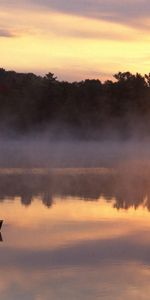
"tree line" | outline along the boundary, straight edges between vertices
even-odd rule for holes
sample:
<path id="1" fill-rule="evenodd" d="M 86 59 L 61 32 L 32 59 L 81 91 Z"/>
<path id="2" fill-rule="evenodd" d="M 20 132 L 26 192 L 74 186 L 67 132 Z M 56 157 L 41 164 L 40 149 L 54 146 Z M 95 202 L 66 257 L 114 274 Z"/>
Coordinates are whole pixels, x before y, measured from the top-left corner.
<path id="1" fill-rule="evenodd" d="M 135 134 L 143 136 L 150 133 L 150 74 L 141 76 L 139 73 L 133 74 L 129 72 L 120 72 L 114 75 L 114 81 L 108 80 L 103 83 L 98 79 L 86 80 L 78 82 L 59 81 L 51 72 L 43 76 L 38 76 L 32 73 L 18 73 L 14 71 L 7 71 L 2 68 L 0 70 L 0 129 L 5 130 L 14 130 L 22 134 L 30 132 L 52 128 L 55 136 L 60 136 L 64 134 L 71 134 L 86 138 L 92 138 L 103 137 L 113 133 L 121 136 L 125 138 Z"/>

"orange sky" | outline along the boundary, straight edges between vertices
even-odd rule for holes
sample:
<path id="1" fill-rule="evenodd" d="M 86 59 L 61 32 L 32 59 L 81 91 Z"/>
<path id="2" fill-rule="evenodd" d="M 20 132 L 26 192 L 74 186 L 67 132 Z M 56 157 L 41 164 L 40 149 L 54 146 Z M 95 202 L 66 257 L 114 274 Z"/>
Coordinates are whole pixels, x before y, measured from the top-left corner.
<path id="1" fill-rule="evenodd" d="M 121 5 L 119 0 L 81 0 L 76 1 L 70 0 L 68 4 L 65 0 L 42 0 L 27 0 L 25 4 L 24 0 L 16 1 L 2 0 L 0 4 L 0 66 L 6 69 L 13 69 L 17 71 L 34 72 L 38 74 L 44 74 L 50 71 L 55 73 L 59 79 L 70 80 L 79 80 L 87 78 L 99 78 L 103 80 L 107 78 L 111 78 L 113 74 L 119 71 L 126 71 L 146 73 L 150 73 L 150 33 L 150 6 L 148 0 L 136 0 L 126 1 Z"/>

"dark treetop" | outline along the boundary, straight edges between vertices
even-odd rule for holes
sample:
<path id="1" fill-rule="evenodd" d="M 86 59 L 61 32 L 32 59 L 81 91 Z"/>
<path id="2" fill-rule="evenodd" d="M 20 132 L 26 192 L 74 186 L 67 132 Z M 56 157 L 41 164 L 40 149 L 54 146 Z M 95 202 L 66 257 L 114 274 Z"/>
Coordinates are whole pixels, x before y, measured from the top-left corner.
<path id="1" fill-rule="evenodd" d="M 46 130 L 55 136 L 72 135 L 84 138 L 100 138 L 110 134 L 116 134 L 124 138 L 132 136 L 133 134 L 142 136 L 149 134 L 150 130 L 150 74 L 143 76 L 139 74 L 134 75 L 129 72 L 114 74 L 114 82 L 109 80 L 103 83 L 99 80 L 91 80 L 87 79 L 83 81 L 70 83 L 58 80 L 51 72 L 43 77 L 35 75 L 31 73 L 25 74 L 12 71 L 6 71 L 0 68 L 0 128 L 2 132 L 14 131 L 23 134 L 30 132 Z"/>

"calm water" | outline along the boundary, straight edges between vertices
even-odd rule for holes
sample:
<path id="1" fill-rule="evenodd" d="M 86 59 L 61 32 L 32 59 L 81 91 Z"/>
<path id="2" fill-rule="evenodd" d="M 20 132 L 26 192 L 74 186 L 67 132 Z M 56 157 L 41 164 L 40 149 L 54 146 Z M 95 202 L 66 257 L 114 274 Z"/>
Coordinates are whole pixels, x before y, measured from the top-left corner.
<path id="1" fill-rule="evenodd" d="M 59 169 L 55 170 L 37 169 L 32 170 L 10 169 L 0 169 L 0 219 L 5 220 L 1 231 L 3 240 L 0 244 L 0 300 L 9 300 L 85 300 L 105 299 L 110 300 L 149 300 L 150 296 L 150 187 L 150 169 L 135 167 L 133 173 L 127 166 L 120 169 Z"/>

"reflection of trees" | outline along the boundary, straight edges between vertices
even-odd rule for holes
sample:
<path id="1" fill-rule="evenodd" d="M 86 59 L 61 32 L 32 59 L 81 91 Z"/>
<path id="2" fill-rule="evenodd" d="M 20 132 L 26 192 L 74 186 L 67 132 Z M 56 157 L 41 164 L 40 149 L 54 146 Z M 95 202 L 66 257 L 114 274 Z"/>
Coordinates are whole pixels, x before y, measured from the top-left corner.
<path id="1" fill-rule="evenodd" d="M 21 203 L 26 206 L 30 205 L 35 197 L 40 197 L 43 202 L 47 207 L 51 206 L 52 202 L 52 198 L 51 193 L 49 186 L 49 178 L 44 176 L 21 175 L 20 175 L 1 175 L 0 178 L 0 201 L 4 201 L 5 199 L 10 198 L 20 197 L 21 199 Z"/>
<path id="2" fill-rule="evenodd" d="M 27 206 L 30 205 L 35 197 L 39 197 L 46 206 L 49 207 L 53 204 L 53 197 L 56 195 L 66 197 L 68 196 L 77 197 L 87 200 L 98 199 L 100 192 L 99 184 L 96 180 L 97 176 L 65 175 L 52 175 L 54 176 L 46 175 L 48 176 L 40 175 L 0 175 L 0 201 L 4 201 L 7 198 L 21 197 L 21 203 Z"/>
<path id="3" fill-rule="evenodd" d="M 115 196 L 116 200 L 115 207 L 118 209 L 122 208 L 125 209 L 132 207 L 136 209 L 141 205 L 147 207 L 148 210 L 150 210 L 150 177 L 146 177 L 145 179 L 142 174 L 141 176 L 138 175 L 134 176 L 129 176 L 129 178 L 125 178 L 123 177 L 119 179 L 118 180 L 119 183 L 118 188 L 116 186 L 114 190 L 115 192 Z"/>
<path id="4" fill-rule="evenodd" d="M 41 195 L 42 200 L 43 204 L 45 204 L 48 208 L 51 207 L 52 203 L 53 205 L 53 199 L 51 194 L 50 191 L 46 191 L 42 194 L 44 195 Z"/>
<path id="5" fill-rule="evenodd" d="M 37 197 L 49 208 L 53 203 L 53 199 L 56 195 L 64 197 L 70 197 L 70 196 L 92 201 L 98 200 L 100 196 L 104 196 L 107 201 L 111 201 L 112 198 L 115 198 L 115 207 L 118 209 L 122 208 L 127 209 L 131 207 L 137 208 L 141 205 L 145 206 L 150 211 L 150 176 L 142 174 L 126 175 L 121 171 L 115 174 L 89 174 L 55 175 L 0 175 L 0 201 L 3 201 L 8 198 L 20 197 L 22 205 L 30 205 L 35 197 Z"/>

